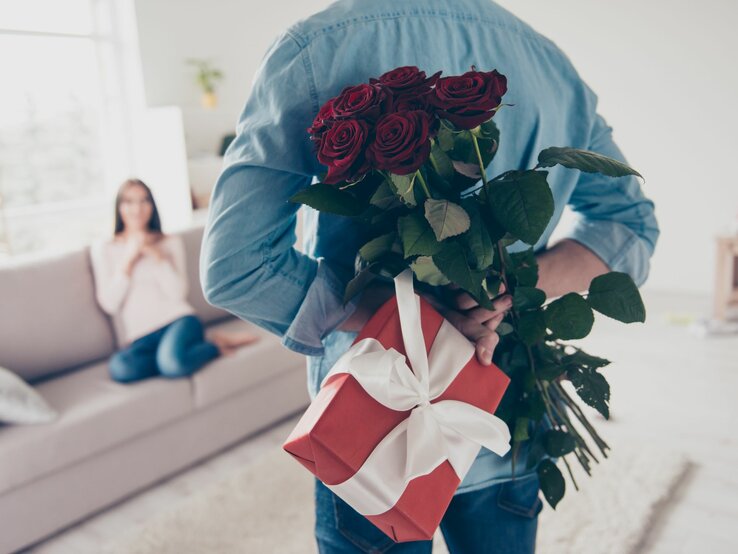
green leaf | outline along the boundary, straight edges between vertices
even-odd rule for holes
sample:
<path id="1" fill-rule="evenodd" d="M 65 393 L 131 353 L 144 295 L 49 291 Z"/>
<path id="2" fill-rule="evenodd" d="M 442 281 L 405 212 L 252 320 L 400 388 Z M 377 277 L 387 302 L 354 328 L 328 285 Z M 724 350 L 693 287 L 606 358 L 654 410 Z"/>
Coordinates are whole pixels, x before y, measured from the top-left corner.
<path id="1" fill-rule="evenodd" d="M 431 256 L 440 250 L 441 244 L 437 241 L 433 231 L 424 217 L 417 212 L 398 218 L 398 232 L 402 242 L 404 255 L 406 258 L 417 255 Z"/>
<path id="2" fill-rule="evenodd" d="M 486 290 L 489 296 L 493 297 L 498 295 L 501 287 L 502 283 L 501 279 L 496 275 L 488 274 L 486 278 L 483 282 L 483 286 Z"/>
<path id="3" fill-rule="evenodd" d="M 478 201 L 471 199 L 466 199 L 462 201 L 462 206 L 470 216 L 470 229 L 462 236 L 474 260 L 474 264 L 477 269 L 483 269 L 492 265 L 494 257 L 494 245 L 490 237 L 478 208 Z"/>
<path id="4" fill-rule="evenodd" d="M 545 292 L 534 287 L 517 286 L 513 295 L 513 307 L 517 310 L 525 310 L 540 307 L 545 302 L 546 298 Z"/>
<path id="5" fill-rule="evenodd" d="M 436 192 L 438 197 L 454 200 L 458 199 L 458 191 L 463 189 L 457 189 L 457 188 L 454 182 L 458 174 L 454 174 L 450 180 L 446 180 L 436 172 L 431 164 L 426 164 L 424 168 L 424 174 L 428 186 L 430 190 Z"/>
<path id="6" fill-rule="evenodd" d="M 547 454 L 553 457 L 560 457 L 572 452 L 575 450 L 576 444 L 574 437 L 565 431 L 555 430 L 550 430 L 544 433 L 544 447 Z"/>
<path id="7" fill-rule="evenodd" d="M 460 206 L 447 200 L 439 200 L 430 198 L 425 201 L 424 208 L 425 216 L 435 234 L 436 238 L 439 242 L 449 237 L 458 235 L 468 230 L 470 226 L 470 218 L 466 211 Z"/>
<path id="8" fill-rule="evenodd" d="M 471 131 L 477 136 L 477 140 L 484 167 L 488 167 L 497 152 L 500 136 L 500 132 L 493 119 L 490 119 Z"/>
<path id="9" fill-rule="evenodd" d="M 317 210 L 344 216 L 357 216 L 364 211 L 364 206 L 354 195 L 348 192 L 340 190 L 331 185 L 323 183 L 316 183 L 294 194 L 289 200 L 294 203 L 299 203 L 307 205 Z"/>
<path id="10" fill-rule="evenodd" d="M 546 410 L 546 406 L 541 395 L 538 391 L 534 390 L 533 392 L 527 394 L 525 400 L 521 402 L 520 406 L 519 413 L 535 421 L 539 421 L 543 416 Z M 535 380 L 533 386 L 535 389 Z"/>
<path id="11" fill-rule="evenodd" d="M 606 366 L 611 363 L 609 360 L 589 354 L 581 350 L 577 350 L 575 353 L 566 355 L 561 358 L 561 363 L 568 366 L 570 365 L 583 367 L 587 369 L 598 369 Z"/>
<path id="12" fill-rule="evenodd" d="M 389 233 L 372 239 L 359 249 L 359 254 L 363 260 L 369 263 L 377 261 L 385 254 L 391 251 L 393 245 L 397 237 L 396 233 Z"/>
<path id="13" fill-rule="evenodd" d="M 644 304 L 636 285 L 628 274 L 619 272 L 610 272 L 593 279 L 589 287 L 588 301 L 591 307 L 604 315 L 625 323 L 644 322 L 646 315 Z"/>
<path id="14" fill-rule="evenodd" d="M 604 376 L 593 369 L 588 369 L 580 367 L 570 367 L 567 371 L 567 376 L 573 384 L 578 395 L 585 403 L 594 408 L 607 419 L 609 419 L 609 410 L 610 388 L 608 383 Z"/>
<path id="15" fill-rule="evenodd" d="M 642 178 L 641 174 L 626 164 L 604 155 L 590 151 L 566 147 L 551 147 L 541 151 L 538 157 L 538 167 L 549 167 L 559 164 L 565 167 L 592 173 L 600 173 L 612 177 L 619 177 L 629 175 L 635 175 Z"/>
<path id="16" fill-rule="evenodd" d="M 502 225 L 494 216 L 491 209 L 488 204 L 483 204 L 479 209 L 481 216 L 491 240 L 494 244 L 505 236 L 506 232 Z"/>
<path id="17" fill-rule="evenodd" d="M 436 140 L 431 140 L 431 149 L 429 162 L 434 169 L 438 174 L 441 177 L 445 180 L 451 182 L 454 176 L 454 168 L 451 160 L 446 153 L 441 147 Z"/>
<path id="18" fill-rule="evenodd" d="M 579 339 L 588 335 L 594 323 L 594 316 L 592 310 L 586 300 L 576 293 L 569 293 L 548 304 L 545 310 L 545 319 L 547 327 L 560 339 Z"/>
<path id="19" fill-rule="evenodd" d="M 528 345 L 532 345 L 544 339 L 546 335 L 546 326 L 543 311 L 539 309 L 534 311 L 524 312 L 520 315 L 518 323 L 517 332 L 522 341 Z"/>
<path id="20" fill-rule="evenodd" d="M 490 119 L 480 125 L 479 130 L 479 137 L 481 138 L 494 139 L 495 141 L 499 141 L 500 133 L 499 129 L 495 123 L 494 119 Z"/>
<path id="21" fill-rule="evenodd" d="M 390 174 L 390 184 L 399 198 L 406 204 L 412 207 L 416 206 L 417 204 L 415 197 L 414 188 L 415 178 L 418 173 L 414 173 L 407 175 L 402 175 Z"/>
<path id="22" fill-rule="evenodd" d="M 451 282 L 435 265 L 432 258 L 428 256 L 418 256 L 410 265 L 418 280 L 434 286 L 440 286 L 447 285 Z"/>
<path id="23" fill-rule="evenodd" d="M 539 379 L 545 381 L 553 381 L 563 374 L 567 369 L 567 367 L 563 365 L 551 363 L 536 364 L 535 376 Z"/>
<path id="24" fill-rule="evenodd" d="M 457 133 L 454 133 L 448 126 L 441 122 L 438 133 L 437 137 L 437 141 L 439 146 L 444 152 L 448 152 L 454 149 L 454 138 Z"/>
<path id="25" fill-rule="evenodd" d="M 498 324 L 498 325 L 496 329 L 497 334 L 501 336 L 504 336 L 510 334 L 514 329 L 512 325 L 504 321 L 503 321 Z"/>
<path id="26" fill-rule="evenodd" d="M 452 130 L 446 121 L 442 121 L 439 128 L 438 137 L 439 145 L 451 160 L 471 164 L 476 163 L 476 156 L 470 132 L 466 130 Z"/>
<path id="27" fill-rule="evenodd" d="M 520 442 L 529 439 L 529 433 L 528 429 L 530 421 L 528 417 L 519 417 L 516 419 L 515 426 L 513 436 L 513 442 Z"/>
<path id="28" fill-rule="evenodd" d="M 550 506 L 554 509 L 559 502 L 563 497 L 565 493 L 565 481 L 562 474 L 554 463 L 551 460 L 545 459 L 538 464 L 537 469 L 541 490 Z"/>
<path id="29" fill-rule="evenodd" d="M 510 174 L 503 179 L 490 182 L 488 186 L 488 200 L 494 216 L 512 235 L 529 244 L 534 245 L 538 240 L 548 224 L 554 212 L 554 200 L 549 186 L 546 179 L 547 171 L 519 171 Z"/>
<path id="30" fill-rule="evenodd" d="M 378 276 L 376 272 L 380 266 L 379 262 L 370 265 L 361 271 L 347 284 L 344 295 L 344 304 L 348 303 L 352 298 L 358 294 L 372 281 Z"/>
<path id="31" fill-rule="evenodd" d="M 476 297 L 477 299 L 480 294 L 481 289 L 481 282 L 484 277 L 484 272 L 471 269 L 468 263 L 464 249 L 457 243 L 449 241 L 445 243 L 440 251 L 432 257 L 434 263 L 449 280 Z"/>
<path id="32" fill-rule="evenodd" d="M 519 286 L 533 287 L 537 284 L 538 278 L 538 264 L 532 247 L 523 251 L 509 254 L 514 266 L 512 270 L 517 280 Z"/>
<path id="33" fill-rule="evenodd" d="M 402 203 L 398 200 L 397 196 L 387 180 L 382 180 L 370 200 L 370 204 L 384 210 L 399 206 Z"/>

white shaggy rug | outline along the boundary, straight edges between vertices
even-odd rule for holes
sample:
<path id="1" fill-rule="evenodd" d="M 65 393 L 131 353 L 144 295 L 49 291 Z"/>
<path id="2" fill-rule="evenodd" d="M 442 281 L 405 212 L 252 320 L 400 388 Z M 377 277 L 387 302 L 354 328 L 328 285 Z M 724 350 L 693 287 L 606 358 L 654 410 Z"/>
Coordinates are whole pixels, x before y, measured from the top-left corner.
<path id="1" fill-rule="evenodd" d="M 228 478 L 195 494 L 104 548 L 104 554 L 228 554 L 259 553 L 312 554 L 316 552 L 313 536 L 313 476 L 282 450 L 267 453 L 256 462 L 236 472 Z M 579 477 L 580 492 L 575 492 L 568 482 L 566 496 L 555 512 L 547 506 L 540 515 L 537 554 L 630 554 L 636 552 L 648 528 L 674 487 L 685 477 L 689 464 L 683 456 L 659 450 L 648 445 L 622 442 L 614 447 L 610 458 L 594 468 L 594 478 Z M 440 538 L 434 542 L 434 554 L 447 552 Z"/>

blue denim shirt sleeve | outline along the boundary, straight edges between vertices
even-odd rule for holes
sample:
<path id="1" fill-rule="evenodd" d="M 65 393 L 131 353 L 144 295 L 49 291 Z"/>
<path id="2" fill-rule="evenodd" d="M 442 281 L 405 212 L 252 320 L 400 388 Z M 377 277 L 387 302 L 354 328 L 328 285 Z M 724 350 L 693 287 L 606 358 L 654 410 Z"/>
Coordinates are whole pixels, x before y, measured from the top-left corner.
<path id="1" fill-rule="evenodd" d="M 633 176 L 613 178 L 598 174 L 581 172 L 568 203 L 578 217 L 576 223 L 566 236 L 586 246 L 601 258 L 611 270 L 628 273 L 639 287 L 648 277 L 651 259 L 659 234 L 659 228 L 654 211 L 654 203 L 644 195 L 637 178 Z M 593 118 L 588 149 L 627 163 L 626 159 L 612 138 L 612 129 L 601 115 L 595 111 L 597 97 L 588 86 L 584 85 L 592 100 Z"/>
<path id="2" fill-rule="evenodd" d="M 325 259 L 307 256 L 294 248 L 297 205 L 288 201 L 291 195 L 309 185 L 319 168 L 306 131 L 318 109 L 313 79 L 307 54 L 289 33 L 283 33 L 267 52 L 255 77 L 251 93 L 238 122 L 236 138 L 226 153 L 223 170 L 214 187 L 202 247 L 200 274 L 204 295 L 208 302 L 279 335 L 288 348 L 307 355 L 323 355 L 322 338 L 347 318 L 355 308 L 358 297 L 344 306 L 343 291 L 345 284 Z"/>

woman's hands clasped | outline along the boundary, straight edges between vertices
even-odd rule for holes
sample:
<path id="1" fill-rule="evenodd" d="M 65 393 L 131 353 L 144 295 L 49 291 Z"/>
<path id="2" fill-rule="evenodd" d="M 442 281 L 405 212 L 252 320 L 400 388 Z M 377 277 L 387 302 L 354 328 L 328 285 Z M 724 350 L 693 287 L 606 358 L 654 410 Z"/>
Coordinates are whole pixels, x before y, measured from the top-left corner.
<path id="1" fill-rule="evenodd" d="M 157 244 L 159 241 L 149 233 L 142 232 L 138 233 L 132 233 L 125 238 L 126 248 L 127 252 L 124 265 L 124 272 L 130 277 L 136 264 L 140 260 L 145 256 L 150 256 L 159 262 L 167 257 L 162 250 Z"/>

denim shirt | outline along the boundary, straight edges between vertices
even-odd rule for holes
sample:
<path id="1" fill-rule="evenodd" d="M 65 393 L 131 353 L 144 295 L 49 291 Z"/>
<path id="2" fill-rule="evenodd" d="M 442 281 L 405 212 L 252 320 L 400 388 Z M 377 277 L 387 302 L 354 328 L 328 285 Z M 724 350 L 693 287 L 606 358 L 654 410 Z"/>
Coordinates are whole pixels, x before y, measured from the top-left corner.
<path id="1" fill-rule="evenodd" d="M 223 170 L 215 185 L 203 243 L 200 270 L 205 297 L 211 303 L 278 335 L 286 347 L 308 356 L 308 390 L 314 396 L 324 375 L 351 343 L 357 334 L 335 330 L 354 310 L 359 298 L 343 305 L 343 287 L 352 276 L 355 256 L 364 236 L 353 220 L 306 209 L 302 252 L 294 248 L 297 206 L 287 199 L 312 183 L 325 168 L 320 166 L 306 131 L 322 104 L 349 85 L 358 84 L 398 66 L 415 65 L 431 74 L 442 69 L 445 75 L 462 74 L 473 65 L 481 71 L 497 70 L 508 77 L 508 91 L 502 100 L 515 106 L 504 106 L 494 118 L 501 131 L 499 151 L 487 170 L 490 177 L 510 169 L 530 169 L 536 165 L 538 152 L 551 145 L 589 149 L 626 162 L 612 136 L 612 130 L 597 110 L 597 97 L 557 46 L 500 6 L 488 0 L 339 0 L 324 10 L 293 25 L 278 36 L 264 56 L 237 124 L 237 136 L 226 152 Z M 638 285 L 644 283 L 659 232 L 652 202 L 644 196 L 636 177 L 613 178 L 556 167 L 550 169 L 548 178 L 556 204 L 552 220 L 534 248 L 544 249 L 567 204 L 579 218 L 567 235 L 595 252 L 611 269 L 629 273 Z M 464 492 L 511 478 L 511 461 L 483 449 L 457 492 Z M 518 242 L 509 248 L 516 252 L 528 246 Z"/>

